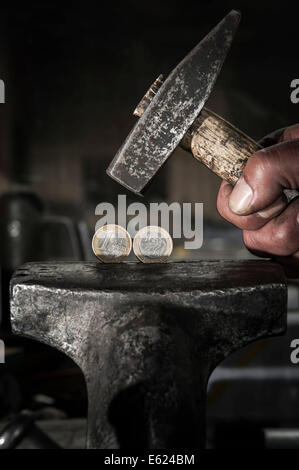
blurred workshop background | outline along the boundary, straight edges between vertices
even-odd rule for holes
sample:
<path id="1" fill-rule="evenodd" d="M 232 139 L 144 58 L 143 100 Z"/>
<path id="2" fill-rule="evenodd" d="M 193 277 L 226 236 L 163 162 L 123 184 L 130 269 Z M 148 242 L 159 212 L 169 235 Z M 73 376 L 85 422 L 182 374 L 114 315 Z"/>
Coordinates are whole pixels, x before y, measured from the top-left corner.
<path id="1" fill-rule="evenodd" d="M 257 140 L 269 132 L 298 122 L 299 105 L 290 102 L 290 82 L 298 76 L 298 6 L 268 0 L 254 1 L 163 1 L 153 4 L 135 0 L 123 2 L 64 2 L 30 0 L 24 3 L 11 1 L 1 5 L 0 24 L 0 77 L 5 83 L 5 104 L 0 104 L 0 243 L 2 336 L 7 347 L 5 365 L 0 365 L 0 428 L 24 409 L 29 409 L 46 433 L 63 446 L 72 447 L 83 445 L 86 408 L 85 384 L 78 368 L 62 355 L 47 348 L 10 336 L 9 328 L 8 283 L 15 268 L 26 261 L 51 260 L 94 260 L 90 247 L 96 221 L 95 206 L 101 202 L 117 203 L 117 194 L 127 194 L 128 203 L 140 200 L 109 179 L 104 171 L 136 121 L 132 112 L 151 84 L 162 73 L 165 77 L 189 51 L 231 8 L 239 8 L 243 15 L 241 25 L 208 104 L 210 108 Z M 290 328 L 286 338 L 261 342 L 217 368 L 210 381 L 208 425 L 209 447 L 254 446 L 299 446 L 299 369 L 289 363 L 289 338 L 299 337 L 299 302 L 298 285 L 295 280 L 289 288 Z M 216 209 L 216 198 L 220 180 L 181 149 L 177 149 L 147 192 L 143 202 L 204 202 L 204 243 L 200 250 L 184 251 L 183 240 L 176 242 L 173 259 L 242 258 L 251 256 L 243 246 L 241 232 L 220 218 Z M 19 446 L 33 445 L 28 436 Z M 26 427 L 21 419 L 16 425 Z"/>

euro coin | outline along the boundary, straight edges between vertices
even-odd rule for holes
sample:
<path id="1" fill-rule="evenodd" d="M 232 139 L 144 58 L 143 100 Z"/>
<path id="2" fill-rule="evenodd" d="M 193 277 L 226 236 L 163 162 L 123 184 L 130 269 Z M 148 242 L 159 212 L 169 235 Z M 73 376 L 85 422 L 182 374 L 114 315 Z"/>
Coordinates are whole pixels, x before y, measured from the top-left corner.
<path id="1" fill-rule="evenodd" d="M 160 227 L 156 226 L 148 226 L 143 228 L 138 232 L 134 238 L 133 245 L 133 250 L 138 259 L 144 263 L 161 263 L 166 261 L 172 253 L 173 245 L 172 239 L 169 233 L 164 229 Z"/>
<path id="2" fill-rule="evenodd" d="M 92 244 L 93 252 L 102 262 L 107 263 L 115 263 L 119 262 L 129 255 L 132 247 L 132 241 L 130 236 L 128 232 L 121 226 L 112 224 L 108 224 L 101 227 L 96 231 L 93 237 Z"/>

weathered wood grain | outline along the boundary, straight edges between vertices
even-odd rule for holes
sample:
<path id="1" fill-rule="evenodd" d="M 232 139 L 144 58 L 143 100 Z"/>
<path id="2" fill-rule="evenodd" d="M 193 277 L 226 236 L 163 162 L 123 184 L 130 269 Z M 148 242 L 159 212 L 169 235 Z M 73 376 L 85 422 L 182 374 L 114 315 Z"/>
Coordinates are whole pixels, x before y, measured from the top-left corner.
<path id="1" fill-rule="evenodd" d="M 234 185 L 241 175 L 244 167 L 249 157 L 262 147 L 245 134 L 236 128 L 231 124 L 204 107 L 201 113 L 192 126 L 183 140 L 182 145 L 186 148 L 191 151 L 195 158 L 203 163 L 212 171 L 223 179 Z"/>

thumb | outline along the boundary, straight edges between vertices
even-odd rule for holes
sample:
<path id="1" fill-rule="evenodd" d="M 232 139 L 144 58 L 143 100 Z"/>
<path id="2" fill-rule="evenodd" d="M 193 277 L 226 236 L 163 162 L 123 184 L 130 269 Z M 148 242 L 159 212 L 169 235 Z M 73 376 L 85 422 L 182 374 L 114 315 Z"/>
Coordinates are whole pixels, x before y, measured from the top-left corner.
<path id="1" fill-rule="evenodd" d="M 254 213 L 267 207 L 279 198 L 282 194 L 284 189 L 297 189 L 299 186 L 299 137 L 298 139 L 286 141 L 259 151 L 249 158 L 244 169 L 243 174 L 236 184 L 230 196 L 229 205 L 231 211 L 239 215 L 247 215 Z"/>

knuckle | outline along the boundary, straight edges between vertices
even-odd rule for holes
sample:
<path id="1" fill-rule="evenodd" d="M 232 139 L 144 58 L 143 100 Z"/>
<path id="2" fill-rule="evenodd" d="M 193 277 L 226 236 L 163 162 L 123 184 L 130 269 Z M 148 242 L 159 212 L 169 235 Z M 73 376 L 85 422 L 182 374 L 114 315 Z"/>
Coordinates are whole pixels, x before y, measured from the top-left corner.
<path id="1" fill-rule="evenodd" d="M 281 141 L 291 140 L 294 139 L 299 138 L 299 124 L 295 124 L 295 125 L 289 127 L 284 130 Z"/>
<path id="2" fill-rule="evenodd" d="M 263 177 L 269 169 L 269 166 L 271 166 L 271 159 L 269 154 L 266 150 L 261 150 L 250 157 L 246 165 L 245 170 L 245 174 L 247 178 L 252 179 L 259 180 L 263 178 Z"/>
<path id="3" fill-rule="evenodd" d="M 280 226 L 272 228 L 265 226 L 265 229 L 261 229 L 260 231 L 243 231 L 243 239 L 246 246 L 249 250 L 256 250 L 278 256 L 289 256 L 298 250 L 298 240 L 291 229 L 285 224 L 281 224 Z"/>
<path id="4" fill-rule="evenodd" d="M 243 239 L 244 243 L 249 250 L 252 250 L 257 249 L 256 236 L 254 231 L 250 231 L 244 230 L 243 233 Z"/>
<path id="5" fill-rule="evenodd" d="M 288 223 L 288 219 L 283 223 L 275 226 L 275 228 L 272 232 L 271 243 L 273 246 L 273 250 L 275 250 L 275 254 L 282 256 L 288 256 L 298 249 L 298 236 L 293 229 L 291 224 Z"/>

